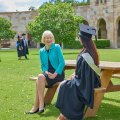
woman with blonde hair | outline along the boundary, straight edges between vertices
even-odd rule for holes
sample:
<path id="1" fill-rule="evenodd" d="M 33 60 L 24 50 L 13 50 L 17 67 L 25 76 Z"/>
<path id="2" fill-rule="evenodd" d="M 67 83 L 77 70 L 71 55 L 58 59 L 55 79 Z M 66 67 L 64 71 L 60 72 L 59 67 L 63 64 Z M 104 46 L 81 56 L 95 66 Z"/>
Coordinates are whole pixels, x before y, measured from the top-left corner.
<path id="1" fill-rule="evenodd" d="M 43 73 L 38 75 L 38 79 L 36 81 L 36 93 L 34 105 L 32 109 L 28 112 L 26 113 L 30 114 L 39 113 L 43 113 L 44 111 L 44 95 L 45 87 L 49 88 L 53 86 L 56 82 L 60 82 L 64 80 L 64 68 L 65 64 L 63 55 L 59 44 L 55 44 L 55 41 L 54 36 L 52 32 L 48 30 L 44 31 L 42 36 L 42 40 L 41 40 L 45 45 L 44 47 L 40 49 L 40 60 L 42 72 Z"/>

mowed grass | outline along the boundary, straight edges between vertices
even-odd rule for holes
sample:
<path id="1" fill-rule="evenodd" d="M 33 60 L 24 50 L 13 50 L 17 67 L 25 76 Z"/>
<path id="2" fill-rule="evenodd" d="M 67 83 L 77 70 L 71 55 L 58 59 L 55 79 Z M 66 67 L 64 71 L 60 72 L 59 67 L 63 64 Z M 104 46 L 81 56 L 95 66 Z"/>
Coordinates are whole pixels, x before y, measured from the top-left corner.
<path id="1" fill-rule="evenodd" d="M 33 105 L 34 101 L 35 91 L 35 81 L 30 81 L 29 78 L 31 76 L 36 76 L 41 72 L 39 60 L 39 49 L 30 49 L 29 52 L 30 50 L 29 60 L 25 60 L 23 56 L 22 60 L 18 60 L 16 50 L 0 50 L 0 57 L 2 61 L 1 63 L 0 61 L 0 120 L 51 120 L 56 120 L 56 119 L 59 114 L 59 110 L 55 107 L 55 103 L 57 96 L 57 92 L 52 102 L 52 104 L 47 106 L 45 111 L 44 113 L 40 115 L 36 114 L 32 115 L 28 115 L 24 114 L 24 112 L 30 110 Z M 112 92 L 114 93 L 109 93 L 105 94 L 105 95 L 96 117 L 94 118 L 89 118 L 86 120 L 120 120 L 120 92 Z M 119 61 L 120 63 L 120 49 L 102 49 L 98 50 L 100 56 L 100 60 L 109 61 Z M 63 50 L 63 52 L 65 59 L 76 59 L 78 54 L 81 50 Z M 66 79 L 71 73 L 75 70 L 68 70 L 70 71 L 66 71 Z M 120 84 L 120 79 L 113 79 L 114 84 Z"/>

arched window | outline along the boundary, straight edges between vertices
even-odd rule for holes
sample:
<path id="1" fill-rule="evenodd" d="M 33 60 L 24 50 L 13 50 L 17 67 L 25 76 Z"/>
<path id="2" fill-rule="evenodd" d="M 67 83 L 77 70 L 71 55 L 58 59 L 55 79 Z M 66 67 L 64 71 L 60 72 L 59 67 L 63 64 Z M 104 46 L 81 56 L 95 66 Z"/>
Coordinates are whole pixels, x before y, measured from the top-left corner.
<path id="1" fill-rule="evenodd" d="M 119 20 L 118 27 L 118 35 L 120 38 L 120 22 Z"/>
<path id="2" fill-rule="evenodd" d="M 100 0 L 100 3 L 103 3 L 103 0 Z"/>
<path id="3" fill-rule="evenodd" d="M 107 2 L 107 0 L 104 0 L 105 5 Z"/>
<path id="4" fill-rule="evenodd" d="M 96 0 L 96 4 L 99 4 L 99 0 Z"/>

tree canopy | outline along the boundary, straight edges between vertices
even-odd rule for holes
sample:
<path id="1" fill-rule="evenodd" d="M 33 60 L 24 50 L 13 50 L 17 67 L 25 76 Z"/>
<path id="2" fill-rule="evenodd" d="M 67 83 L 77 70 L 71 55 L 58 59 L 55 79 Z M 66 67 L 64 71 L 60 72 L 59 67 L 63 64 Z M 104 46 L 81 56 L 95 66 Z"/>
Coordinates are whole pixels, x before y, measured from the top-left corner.
<path id="1" fill-rule="evenodd" d="M 31 11 L 35 11 L 37 9 L 33 6 L 30 6 L 28 10 Z"/>
<path id="2" fill-rule="evenodd" d="M 11 23 L 10 21 L 5 19 L 6 18 L 1 18 L 0 16 L 0 40 L 3 39 L 3 40 L 7 39 L 14 38 L 14 37 L 16 33 L 15 31 L 11 29 L 12 24 Z"/>
<path id="3" fill-rule="evenodd" d="M 35 18 L 36 19 L 28 24 L 28 29 L 33 38 L 37 41 L 40 41 L 42 34 L 45 30 L 51 30 L 53 33 L 55 37 L 56 42 L 59 43 L 63 42 L 64 43 L 73 42 L 71 41 L 75 40 L 77 32 L 78 32 L 79 26 L 79 22 L 80 24 L 83 20 L 83 18 L 74 14 L 74 10 L 72 6 L 70 4 L 66 3 L 58 3 L 54 4 L 50 3 L 46 3 L 40 7 L 38 11 L 38 16 Z"/>
<path id="4" fill-rule="evenodd" d="M 90 4 L 90 0 L 80 0 L 82 1 L 74 0 L 50 0 L 49 2 L 53 3 L 64 2 L 69 3 L 73 6 L 80 6 L 89 5 Z"/>

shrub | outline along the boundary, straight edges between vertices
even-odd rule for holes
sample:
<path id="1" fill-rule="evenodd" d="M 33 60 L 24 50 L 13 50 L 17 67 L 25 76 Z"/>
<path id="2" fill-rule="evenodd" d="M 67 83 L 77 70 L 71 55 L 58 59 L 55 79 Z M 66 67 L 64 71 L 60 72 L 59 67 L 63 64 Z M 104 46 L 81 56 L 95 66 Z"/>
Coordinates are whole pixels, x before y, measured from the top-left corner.
<path id="1" fill-rule="evenodd" d="M 96 45 L 97 48 L 109 48 L 110 46 L 110 40 L 104 39 L 99 39 L 96 41 L 97 40 L 93 40 Z M 78 49 L 82 48 L 82 46 L 79 41 L 73 41 L 75 42 L 70 43 L 72 42 L 65 43 L 67 44 L 64 44 L 64 48 L 67 49 Z"/>
<path id="2" fill-rule="evenodd" d="M 76 41 L 75 39 L 75 41 L 71 43 L 72 42 L 69 42 L 63 45 L 65 49 L 78 49 L 82 48 L 82 44 L 81 46 L 80 41 Z"/>
<path id="3" fill-rule="evenodd" d="M 94 41 L 98 49 L 99 48 L 109 48 L 110 46 L 110 40 L 104 39 L 99 39 L 96 41 L 95 39 Z"/>

